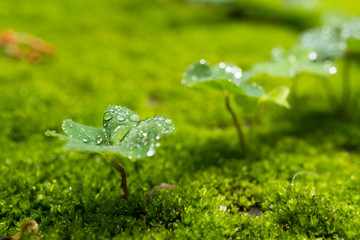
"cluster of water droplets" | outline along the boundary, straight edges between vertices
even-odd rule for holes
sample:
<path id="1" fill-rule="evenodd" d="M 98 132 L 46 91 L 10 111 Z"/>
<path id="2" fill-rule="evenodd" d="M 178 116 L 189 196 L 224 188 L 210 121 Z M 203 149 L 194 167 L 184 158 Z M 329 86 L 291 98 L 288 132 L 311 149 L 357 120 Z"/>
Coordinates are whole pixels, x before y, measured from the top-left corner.
<path id="1" fill-rule="evenodd" d="M 301 45 L 305 47 L 310 49 L 314 49 L 316 53 L 316 59 L 322 60 L 331 59 L 342 57 L 343 54 L 346 49 L 346 43 L 341 35 L 346 35 L 347 29 L 344 33 L 340 33 L 340 30 L 334 28 L 329 26 L 324 26 L 321 28 L 317 28 L 306 31 L 302 36 L 301 41 Z"/>
<path id="2" fill-rule="evenodd" d="M 343 39 L 354 38 L 360 39 L 360 19 L 353 19 L 342 24 L 341 27 L 341 36 Z"/>
<path id="3" fill-rule="evenodd" d="M 153 156 L 160 145 L 160 139 L 162 135 L 171 133 L 174 129 L 174 126 L 171 120 L 164 117 L 154 116 L 156 117 L 146 119 L 145 121 L 140 122 L 140 124 L 129 133 L 124 141 L 119 144 L 124 148 L 129 159 L 135 159 L 149 157 Z"/>
<path id="4" fill-rule="evenodd" d="M 107 137 L 111 143 L 118 142 L 122 140 L 125 136 L 131 129 L 136 127 L 138 123 L 141 119 L 136 113 L 129 109 L 125 107 L 117 106 L 111 106 L 104 112 L 103 123 L 104 131 Z"/>

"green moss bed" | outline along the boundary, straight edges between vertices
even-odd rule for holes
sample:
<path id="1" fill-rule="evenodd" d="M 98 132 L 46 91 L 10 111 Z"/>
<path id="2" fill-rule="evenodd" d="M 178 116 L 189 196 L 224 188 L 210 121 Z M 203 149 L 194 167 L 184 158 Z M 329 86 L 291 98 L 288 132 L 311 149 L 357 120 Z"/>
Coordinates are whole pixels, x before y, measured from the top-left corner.
<path id="1" fill-rule="evenodd" d="M 55 56 L 38 65 L 12 59 L 2 54 L 0 59 L 0 235 L 11 236 L 18 232 L 22 222 L 28 218 L 38 221 L 40 239 L 267 239 L 360 239 L 360 133 L 358 108 L 359 72 L 358 63 L 354 63 L 352 71 L 353 104 L 340 117 L 329 104 L 323 88 L 316 78 L 306 75 L 300 77 L 296 101 L 290 94 L 289 101 L 294 107 L 290 110 L 270 105 L 262 105 L 253 116 L 235 107 L 237 114 L 245 119 L 243 125 L 249 153 L 244 157 L 240 149 L 236 132 L 221 93 L 211 90 L 194 90 L 181 84 L 182 74 L 188 65 L 203 58 L 211 63 L 232 62 L 245 69 L 250 68 L 254 63 L 269 60 L 271 48 L 279 45 L 289 49 L 297 40 L 300 24 L 308 14 L 299 12 L 296 18 L 279 9 L 279 19 L 263 19 L 256 14 L 250 19 L 234 14 L 227 6 L 193 5 L 182 1 L 122 0 L 91 1 L 71 0 L 53 1 L 39 0 L 35 1 L 17 0 L 0 2 L 0 29 L 12 28 L 16 31 L 32 33 L 53 44 L 56 49 Z M 126 161 L 124 166 L 128 175 L 129 203 L 124 200 L 120 176 L 101 155 L 63 150 L 63 141 L 43 135 L 48 128 L 61 132 L 62 120 L 70 118 L 79 123 L 101 127 L 101 116 L 109 105 L 125 106 L 137 112 L 142 119 L 156 115 L 163 115 L 173 120 L 176 128 L 174 133 L 162 138 L 161 147 L 153 157 L 137 161 Z M 323 2 L 323 8 L 335 8 L 355 14 L 359 9 L 353 0 Z M 257 80 L 268 90 L 281 84 L 291 86 L 291 81 L 263 76 Z M 174 189 L 155 192 L 150 199 L 146 194 L 161 182 L 176 185 Z M 340 72 L 330 78 L 337 94 L 341 93 Z M 269 2 L 256 1 L 262 6 L 271 10 Z M 37 239 L 27 234 L 21 239 Z"/>

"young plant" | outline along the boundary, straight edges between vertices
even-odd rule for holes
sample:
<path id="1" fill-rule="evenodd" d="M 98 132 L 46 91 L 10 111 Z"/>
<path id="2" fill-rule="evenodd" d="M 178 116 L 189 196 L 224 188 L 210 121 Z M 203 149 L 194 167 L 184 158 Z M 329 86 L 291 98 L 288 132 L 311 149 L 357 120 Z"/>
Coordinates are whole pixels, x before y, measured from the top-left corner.
<path id="1" fill-rule="evenodd" d="M 266 93 L 260 85 L 256 83 L 248 83 L 252 76 L 252 73 L 248 72 L 243 72 L 242 69 L 233 64 L 225 63 L 220 63 L 212 67 L 211 67 L 203 60 L 200 61 L 189 66 L 183 75 L 182 83 L 190 87 L 208 87 L 222 91 L 224 94 L 226 107 L 232 118 L 237 131 L 237 134 L 239 138 L 240 146 L 244 154 L 246 153 L 246 146 L 243 132 L 237 117 L 230 104 L 230 94 L 234 95 L 235 101 L 239 106 L 249 109 L 255 109 L 260 102 L 266 101 L 270 101 L 285 107 L 289 108 L 289 104 L 286 100 L 290 90 L 286 87 L 280 87 Z"/>
<path id="2" fill-rule="evenodd" d="M 296 45 L 288 51 L 286 51 L 280 47 L 274 48 L 272 51 L 272 61 L 259 63 L 253 66 L 252 71 L 257 74 L 268 74 L 269 76 L 276 77 L 287 78 L 292 79 L 293 83 L 292 94 L 296 97 L 297 80 L 299 75 L 303 73 L 307 73 L 312 74 L 318 76 L 322 83 L 324 88 L 327 93 L 328 98 L 331 104 L 337 106 L 337 101 L 336 96 L 332 87 L 329 83 L 327 79 L 329 76 L 335 74 L 337 71 L 337 69 L 333 63 L 329 60 L 325 61 L 318 61 L 318 54 L 315 52 L 298 45 Z"/>
<path id="3" fill-rule="evenodd" d="M 348 105 L 351 94 L 350 73 L 351 65 L 353 58 L 359 54 L 360 50 L 360 18 L 356 18 L 345 21 L 336 20 L 336 23 L 331 26 L 325 26 L 308 30 L 302 34 L 300 44 L 305 47 L 309 48 L 316 52 L 320 61 L 342 59 L 343 64 L 342 73 L 342 99 L 341 103 L 342 107 L 346 107 Z"/>
<path id="4" fill-rule="evenodd" d="M 125 200 L 128 201 L 128 194 L 125 169 L 119 164 L 115 158 L 114 154 L 120 154 L 122 157 L 130 159 L 140 159 L 153 156 L 160 145 L 160 139 L 162 135 L 169 134 L 175 129 L 171 120 L 164 117 L 157 116 L 141 121 L 140 117 L 134 112 L 126 107 L 116 106 L 110 106 L 105 112 L 103 118 L 103 127 L 98 128 L 84 125 L 75 122 L 71 120 L 67 120 L 63 121 L 62 128 L 66 135 L 59 134 L 54 131 L 46 131 L 47 136 L 55 136 L 67 141 L 65 148 L 71 150 L 86 151 L 106 154 L 107 158 L 121 175 L 122 179 L 121 187 L 123 188 Z"/>

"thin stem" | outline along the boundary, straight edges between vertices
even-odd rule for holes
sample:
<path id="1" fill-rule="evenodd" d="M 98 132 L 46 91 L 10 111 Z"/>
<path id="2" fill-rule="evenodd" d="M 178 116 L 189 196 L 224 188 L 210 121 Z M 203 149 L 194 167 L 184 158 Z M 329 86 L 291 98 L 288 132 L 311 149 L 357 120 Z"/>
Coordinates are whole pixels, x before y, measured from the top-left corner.
<path id="1" fill-rule="evenodd" d="M 227 109 L 231 115 L 235 126 L 236 128 L 240 143 L 241 148 L 245 156 L 247 150 L 246 149 L 245 141 L 243 133 L 240 125 L 238 121 L 237 117 L 235 113 L 232 109 L 230 105 L 229 94 L 226 90 L 225 92 L 224 90 L 225 102 Z"/>
<path id="2" fill-rule="evenodd" d="M 121 174 L 122 179 L 121 186 L 123 190 L 124 194 L 124 197 L 127 202 L 129 202 L 128 197 L 129 195 L 127 185 L 125 169 L 120 165 L 118 163 L 114 157 L 113 155 L 109 155 L 108 157 L 110 161 L 118 172 Z"/>
<path id="3" fill-rule="evenodd" d="M 16 240 L 20 239 L 23 234 L 24 234 L 27 229 L 29 233 L 33 233 L 37 234 L 38 230 L 38 223 L 33 220 L 28 219 L 24 221 L 20 229 L 20 232 L 15 235 L 10 239 L 15 240 Z"/>
<path id="4" fill-rule="evenodd" d="M 320 77 L 320 80 L 326 92 L 327 97 L 329 102 L 331 106 L 334 106 L 336 108 L 338 105 L 338 100 L 337 100 L 335 92 L 333 88 L 329 82 L 327 78 L 323 77 Z"/>
<path id="5" fill-rule="evenodd" d="M 351 58 L 349 53 L 347 53 L 343 61 L 342 78 L 342 85 L 343 83 L 342 90 L 342 107 L 344 107 L 344 108 L 348 105 L 350 97 L 351 92 L 350 81 L 350 74 L 351 62 Z"/>

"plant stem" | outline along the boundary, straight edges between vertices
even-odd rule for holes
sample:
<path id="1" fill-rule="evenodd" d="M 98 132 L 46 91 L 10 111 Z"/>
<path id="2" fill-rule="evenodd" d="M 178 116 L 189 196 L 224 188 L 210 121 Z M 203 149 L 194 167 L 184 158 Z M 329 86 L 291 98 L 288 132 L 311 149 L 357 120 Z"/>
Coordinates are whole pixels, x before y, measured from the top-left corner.
<path id="1" fill-rule="evenodd" d="M 350 74 L 351 62 L 351 58 L 349 53 L 347 53 L 343 61 L 342 78 L 342 85 L 343 83 L 342 90 L 342 107 L 345 108 L 348 104 L 350 97 L 351 92 L 350 81 Z"/>
<path id="2" fill-rule="evenodd" d="M 242 131 L 241 126 L 238 121 L 237 117 L 235 113 L 232 109 L 230 105 L 229 93 L 226 91 L 224 91 L 225 101 L 225 102 L 227 109 L 231 115 L 235 126 L 236 128 L 240 143 L 241 148 L 245 156 L 247 150 L 246 149 L 245 141 L 244 136 Z"/>
<path id="3" fill-rule="evenodd" d="M 129 202 L 128 197 L 129 194 L 128 191 L 126 177 L 125 169 L 120 165 L 118 163 L 114 157 L 114 155 L 109 155 L 108 157 L 110 161 L 118 172 L 121 174 L 122 179 L 121 186 L 123 190 L 124 194 L 124 197 L 127 202 Z"/>

